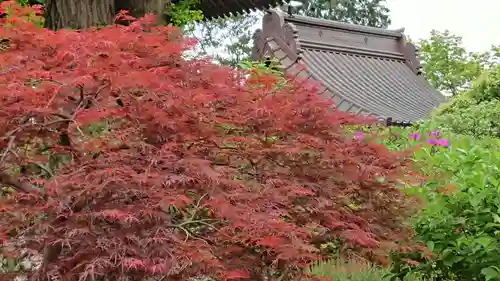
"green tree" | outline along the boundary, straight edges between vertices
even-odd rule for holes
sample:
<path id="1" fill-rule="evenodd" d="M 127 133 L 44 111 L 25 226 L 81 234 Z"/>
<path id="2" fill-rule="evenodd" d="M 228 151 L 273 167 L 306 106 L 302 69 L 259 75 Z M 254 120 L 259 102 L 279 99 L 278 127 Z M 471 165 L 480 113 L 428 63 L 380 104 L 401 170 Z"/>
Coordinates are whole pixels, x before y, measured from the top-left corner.
<path id="1" fill-rule="evenodd" d="M 476 138 L 491 137 L 500 138 L 500 123 L 497 121 L 500 120 L 500 64 L 485 70 L 473 83 L 470 90 L 459 94 L 449 102 L 443 105 L 435 112 L 434 117 L 425 122 L 434 128 L 437 128 L 457 134 L 468 135 Z"/>
<path id="2" fill-rule="evenodd" d="M 306 1 L 304 0 L 301 9 L 299 9 L 299 13 L 308 16 L 327 19 L 344 22 L 368 26 L 386 28 L 390 25 L 391 21 L 389 17 L 390 10 L 385 6 L 385 0 L 312 0 Z"/>
<path id="3" fill-rule="evenodd" d="M 221 18 L 211 21 L 206 21 L 198 23 L 196 30 L 193 34 L 200 39 L 198 46 L 197 55 L 211 55 L 216 62 L 234 67 L 238 66 L 240 62 L 249 58 L 253 42 L 252 37 L 256 27 L 261 17 L 261 13 L 255 14 L 240 15 L 229 18 Z"/>
<path id="4" fill-rule="evenodd" d="M 490 49 L 490 50 L 487 51 L 482 53 L 478 53 L 473 55 L 474 59 L 478 61 L 485 69 L 492 69 L 500 65 L 500 45 L 492 45 Z"/>
<path id="5" fill-rule="evenodd" d="M 441 32 L 433 30 L 430 37 L 417 43 L 420 53 L 420 57 L 422 61 L 423 73 L 429 82 L 438 90 L 452 94 L 454 96 L 460 92 L 471 87 L 471 82 L 477 78 L 481 74 L 484 69 L 484 63 L 488 60 L 487 55 L 467 52 L 463 45 L 462 38 L 453 34 L 447 30 Z"/>

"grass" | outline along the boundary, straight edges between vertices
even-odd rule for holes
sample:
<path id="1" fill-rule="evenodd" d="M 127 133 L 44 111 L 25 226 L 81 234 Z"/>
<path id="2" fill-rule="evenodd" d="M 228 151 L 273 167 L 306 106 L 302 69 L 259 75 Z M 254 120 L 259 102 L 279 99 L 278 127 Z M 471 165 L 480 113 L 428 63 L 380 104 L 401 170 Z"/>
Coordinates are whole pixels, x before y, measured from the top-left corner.
<path id="1" fill-rule="evenodd" d="M 336 281 L 390 281 L 390 276 L 388 276 L 389 270 L 388 268 L 383 268 L 372 264 L 364 260 L 358 259 L 352 259 L 348 260 L 340 259 L 333 259 L 327 261 L 319 262 L 311 266 L 309 270 L 313 275 L 320 277 L 326 277 Z M 416 276 L 411 276 L 403 281 L 424 281 L 424 280 Z"/>

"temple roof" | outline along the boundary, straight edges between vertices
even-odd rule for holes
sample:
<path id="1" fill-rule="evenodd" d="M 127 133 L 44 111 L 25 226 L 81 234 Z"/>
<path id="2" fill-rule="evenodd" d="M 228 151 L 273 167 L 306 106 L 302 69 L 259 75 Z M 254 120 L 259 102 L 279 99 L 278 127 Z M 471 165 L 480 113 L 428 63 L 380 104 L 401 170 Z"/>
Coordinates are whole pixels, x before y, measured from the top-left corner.
<path id="1" fill-rule="evenodd" d="M 252 11 L 267 9 L 271 8 L 276 7 L 290 0 L 201 0 L 201 2 L 199 5 L 199 9 L 203 12 L 205 19 L 210 20 L 215 18 L 248 13 Z"/>
<path id="2" fill-rule="evenodd" d="M 427 117 L 433 109 L 445 100 L 444 96 L 433 88 L 420 74 L 420 66 L 415 47 L 407 41 L 402 30 L 390 30 L 349 24 L 301 16 L 289 15 L 279 11 L 270 10 L 264 17 L 262 29 L 257 30 L 254 39 L 253 59 L 259 60 L 269 56 L 277 58 L 287 73 L 317 81 L 322 85 L 321 94 L 335 100 L 338 109 L 358 114 L 404 121 L 414 121 Z"/>

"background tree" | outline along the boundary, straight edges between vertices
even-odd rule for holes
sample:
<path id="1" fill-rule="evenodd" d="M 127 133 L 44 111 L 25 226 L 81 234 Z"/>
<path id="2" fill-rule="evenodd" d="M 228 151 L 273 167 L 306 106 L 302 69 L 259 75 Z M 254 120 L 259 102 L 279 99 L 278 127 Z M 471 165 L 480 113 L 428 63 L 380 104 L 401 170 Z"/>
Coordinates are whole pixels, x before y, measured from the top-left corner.
<path id="1" fill-rule="evenodd" d="M 500 45 L 492 45 L 490 49 L 488 51 L 480 53 L 473 54 L 473 58 L 477 61 L 482 65 L 484 69 L 492 69 L 500 65 Z"/>
<path id="2" fill-rule="evenodd" d="M 248 59 L 251 52 L 253 42 L 252 37 L 256 27 L 262 17 L 262 13 L 253 13 L 245 15 L 241 15 L 229 18 L 221 18 L 211 21 L 205 21 L 198 24 L 194 35 L 200 39 L 197 50 L 197 54 L 202 55 L 210 55 L 218 63 L 235 67 L 242 61 Z"/>
<path id="3" fill-rule="evenodd" d="M 321 18 L 367 26 L 386 28 L 390 25 L 391 21 L 389 17 L 390 10 L 385 6 L 385 0 L 311 0 L 309 1 L 301 1 L 304 3 L 298 13 L 312 17 Z"/>
<path id="4" fill-rule="evenodd" d="M 478 54 L 467 52 L 463 45 L 462 38 L 451 33 L 447 30 L 441 32 L 433 30 L 429 39 L 422 40 L 417 43 L 420 53 L 420 57 L 422 61 L 423 73 L 429 82 L 438 90 L 449 93 L 454 96 L 463 90 L 470 88 L 471 82 L 481 74 L 484 68 L 483 67 L 490 58 L 488 54 Z"/>
<path id="5" fill-rule="evenodd" d="M 97 1 L 91 0 L 46 0 L 46 7 L 45 22 L 47 27 L 54 30 L 65 28 L 72 28 L 76 29 L 94 26 L 111 24 L 115 15 L 120 10 L 131 10 L 133 16 L 139 16 L 148 13 L 162 13 L 170 8 L 171 0 L 101 0 Z"/>
<path id="6" fill-rule="evenodd" d="M 252 35 L 256 28 L 260 25 L 261 13 L 250 13 L 252 14 L 242 15 L 236 17 L 219 19 L 215 21 L 205 22 L 199 24 L 194 34 L 198 37 L 200 41 L 198 49 L 199 54 L 210 55 L 218 62 L 224 64 L 232 66 L 236 66 L 241 60 L 249 57 L 252 45 Z M 302 5 L 297 12 L 302 15 L 339 21 L 369 26 L 386 28 L 391 22 L 389 16 L 389 10 L 385 5 L 385 0 L 341 0 L 337 1 L 321 0 L 304 0 Z"/>

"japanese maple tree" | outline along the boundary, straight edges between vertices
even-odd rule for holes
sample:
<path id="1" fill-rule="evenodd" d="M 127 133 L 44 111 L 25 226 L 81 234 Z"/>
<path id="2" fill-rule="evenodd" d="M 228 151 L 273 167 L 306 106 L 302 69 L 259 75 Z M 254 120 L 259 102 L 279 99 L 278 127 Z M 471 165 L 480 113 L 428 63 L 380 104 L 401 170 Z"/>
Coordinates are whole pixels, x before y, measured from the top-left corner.
<path id="1" fill-rule="evenodd" d="M 332 103 L 316 94 L 316 85 L 291 81 L 286 87 L 275 88 L 275 76 L 256 73 L 242 83 L 243 73 L 199 60 L 185 60 L 181 54 L 194 44 L 173 27 L 155 26 L 153 16 L 149 15 L 126 26 L 116 25 L 93 29 L 51 31 L 13 17 L 14 23 L 0 26 L 0 37 L 6 39 L 7 46 L 0 54 L 0 182 L 4 195 L 0 202 L 0 229 L 4 254 L 14 258 L 29 249 L 42 255 L 41 266 L 26 273 L 17 272 L 10 276 L 26 274 L 34 280 L 92 280 L 142 280 L 146 277 L 163 277 L 167 280 L 188 280 L 192 277 L 207 276 L 220 280 L 297 280 L 305 278 L 300 270 L 323 255 L 320 245 L 336 239 L 342 241 L 342 251 L 355 251 L 375 261 L 385 262 L 389 251 L 404 250 L 412 245 L 409 241 L 412 232 L 401 223 L 411 208 L 408 200 L 394 186 L 394 179 L 400 175 L 403 159 L 379 145 L 348 137 L 341 128 L 343 124 L 364 121 L 332 109 Z M 121 19 L 133 20 L 123 13 Z"/>

